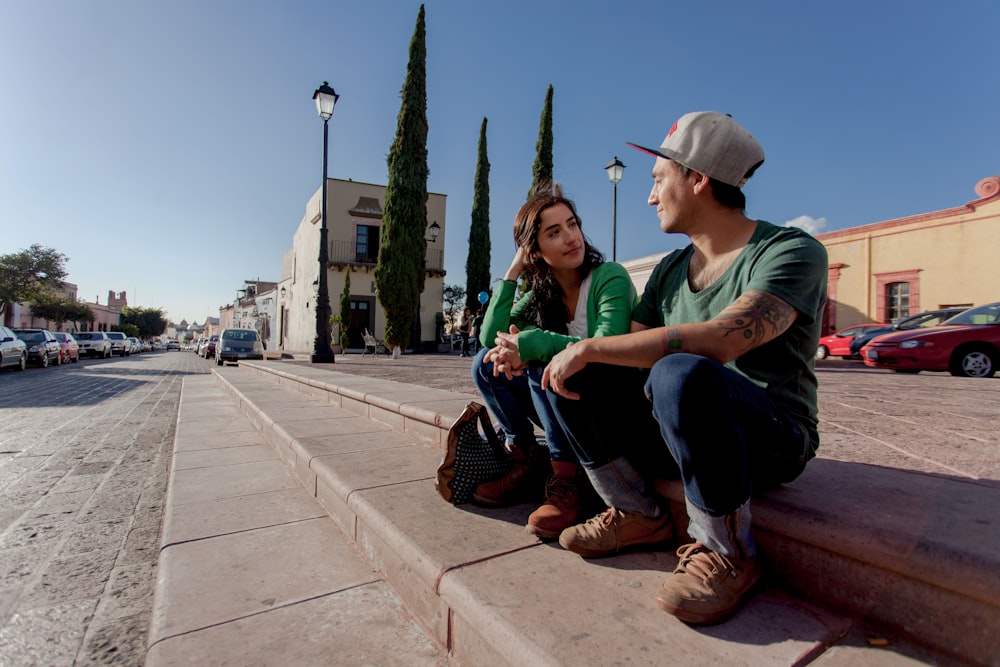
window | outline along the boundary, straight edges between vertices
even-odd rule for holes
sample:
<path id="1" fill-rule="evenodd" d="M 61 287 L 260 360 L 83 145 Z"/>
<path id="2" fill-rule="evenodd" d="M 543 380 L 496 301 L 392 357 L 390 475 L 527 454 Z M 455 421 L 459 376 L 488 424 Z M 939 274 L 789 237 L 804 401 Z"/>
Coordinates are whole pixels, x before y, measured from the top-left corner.
<path id="1" fill-rule="evenodd" d="M 886 314 L 889 322 L 893 322 L 910 314 L 910 284 L 907 282 L 889 283 L 886 287 Z"/>
<path id="2" fill-rule="evenodd" d="M 357 225 L 356 230 L 356 242 L 355 257 L 357 262 L 362 263 L 375 263 L 378 257 L 380 226 Z"/>

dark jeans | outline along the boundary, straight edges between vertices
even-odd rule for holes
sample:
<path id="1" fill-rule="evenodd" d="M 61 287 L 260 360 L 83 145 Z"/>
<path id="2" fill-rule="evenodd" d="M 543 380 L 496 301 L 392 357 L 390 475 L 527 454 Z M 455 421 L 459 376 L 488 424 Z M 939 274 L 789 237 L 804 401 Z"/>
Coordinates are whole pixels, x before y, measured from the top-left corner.
<path id="1" fill-rule="evenodd" d="M 586 468 L 598 467 L 619 456 L 627 456 L 640 470 L 651 470 L 662 463 L 667 452 L 678 468 L 688 501 L 716 517 L 735 511 L 749 499 L 753 490 L 788 482 L 800 474 L 806 462 L 807 437 L 800 427 L 765 391 L 741 375 L 710 359 L 690 354 L 675 354 L 662 358 L 647 374 L 630 368 L 592 364 L 570 379 L 567 386 L 582 395 L 581 400 L 557 399 L 557 415 L 577 455 Z"/>
<path id="2" fill-rule="evenodd" d="M 508 380 L 503 374 L 493 377 L 493 362 L 483 363 L 489 348 L 482 348 L 474 358 L 471 369 L 472 378 L 484 402 L 508 437 L 509 441 L 526 451 L 535 444 L 534 423 L 544 430 L 550 458 L 554 460 L 576 462 L 575 457 L 555 416 L 554 405 L 555 393 L 543 391 L 540 382 L 544 364 L 537 362 L 531 362 L 523 375 Z"/>

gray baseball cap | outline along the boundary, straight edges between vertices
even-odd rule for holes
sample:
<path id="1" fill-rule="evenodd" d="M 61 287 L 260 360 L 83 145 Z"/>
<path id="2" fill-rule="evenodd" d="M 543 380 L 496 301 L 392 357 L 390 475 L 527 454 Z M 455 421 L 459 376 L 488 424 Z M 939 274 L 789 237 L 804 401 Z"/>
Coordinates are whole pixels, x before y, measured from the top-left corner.
<path id="1" fill-rule="evenodd" d="M 648 154 L 673 160 L 695 171 L 732 186 L 742 187 L 765 159 L 763 148 L 751 134 L 728 115 L 715 112 L 704 111 L 685 114 L 675 122 L 658 150 L 627 142 L 631 146 Z"/>

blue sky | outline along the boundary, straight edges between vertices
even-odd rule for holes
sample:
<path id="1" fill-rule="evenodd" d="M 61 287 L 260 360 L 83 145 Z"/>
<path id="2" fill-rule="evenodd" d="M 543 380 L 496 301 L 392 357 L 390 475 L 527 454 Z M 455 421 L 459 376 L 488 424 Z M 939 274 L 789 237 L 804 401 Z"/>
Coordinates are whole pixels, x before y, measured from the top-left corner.
<path id="1" fill-rule="evenodd" d="M 627 166 L 618 190 L 617 257 L 624 260 L 682 246 L 686 239 L 663 235 L 647 203 L 652 159 L 624 145 L 626 141 L 657 146 L 676 117 L 698 109 L 730 113 L 760 139 L 768 158 L 746 189 L 749 215 L 781 224 L 800 219 L 825 232 L 960 205 L 977 198 L 973 187 L 984 177 L 1000 174 L 999 92 L 995 82 L 1000 4 L 992 0 L 946 2 L 918 0 L 811 2 L 527 1 L 430 0 L 426 1 L 430 191 L 447 194 L 446 283 L 463 285 L 479 126 L 487 116 L 494 277 L 500 277 L 512 257 L 511 221 L 529 186 L 544 92 L 554 85 L 554 173 L 578 206 L 585 233 L 611 258 L 612 188 L 602 167 L 617 155 Z M 288 249 L 307 200 L 321 185 L 322 124 L 310 97 L 324 79 L 341 95 L 330 125 L 329 176 L 384 184 L 418 1 L 131 0 L 0 1 L 0 253 L 16 252 L 38 242 L 68 255 L 69 279 L 89 301 L 125 289 L 132 305 L 163 308 L 172 320 L 202 321 L 232 300 L 245 279 L 279 280 L 281 253 Z"/>

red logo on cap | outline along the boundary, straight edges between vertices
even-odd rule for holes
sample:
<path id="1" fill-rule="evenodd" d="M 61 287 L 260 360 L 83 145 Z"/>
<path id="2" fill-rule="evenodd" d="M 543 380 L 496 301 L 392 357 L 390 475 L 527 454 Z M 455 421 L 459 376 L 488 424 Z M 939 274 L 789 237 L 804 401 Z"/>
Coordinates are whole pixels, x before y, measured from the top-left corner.
<path id="1" fill-rule="evenodd" d="M 670 129 L 667 136 L 668 138 L 676 131 L 678 126 L 678 122 L 676 120 L 675 122 Z"/>

